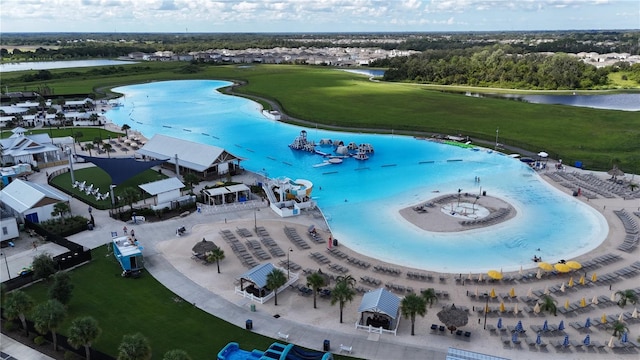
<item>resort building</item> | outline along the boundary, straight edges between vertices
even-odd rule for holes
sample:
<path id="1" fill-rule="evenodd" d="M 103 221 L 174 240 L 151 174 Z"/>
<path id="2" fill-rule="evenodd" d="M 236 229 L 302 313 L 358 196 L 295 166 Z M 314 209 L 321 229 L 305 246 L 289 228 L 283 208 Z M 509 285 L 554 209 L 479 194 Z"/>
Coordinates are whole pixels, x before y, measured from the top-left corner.
<path id="1" fill-rule="evenodd" d="M 23 223 L 25 219 L 35 223 L 45 221 L 55 217 L 52 214 L 56 204 L 62 202 L 69 203 L 69 197 L 49 185 L 36 183 L 17 179 L 12 182 L 0 192 L 0 203 L 1 207 L 16 217 Z"/>

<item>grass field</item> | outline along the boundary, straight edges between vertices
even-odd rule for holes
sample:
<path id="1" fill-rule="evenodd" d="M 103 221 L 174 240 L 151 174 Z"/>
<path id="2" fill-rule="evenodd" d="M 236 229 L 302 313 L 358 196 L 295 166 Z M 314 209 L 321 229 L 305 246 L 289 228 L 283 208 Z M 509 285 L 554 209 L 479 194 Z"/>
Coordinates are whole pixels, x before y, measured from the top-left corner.
<path id="1" fill-rule="evenodd" d="M 277 101 L 289 115 L 318 124 L 349 128 L 355 131 L 389 132 L 414 134 L 425 133 L 462 134 L 492 142 L 499 127 L 501 143 L 535 152 L 544 150 L 554 158 L 562 158 L 568 165 L 580 159 L 586 168 L 598 170 L 609 170 L 615 162 L 626 172 L 640 173 L 640 117 L 637 112 L 603 110 L 565 106 L 532 104 L 501 99 L 469 97 L 415 84 L 373 82 L 362 76 L 324 67 L 272 65 L 238 66 L 203 66 L 201 72 L 193 74 L 179 73 L 185 63 L 142 63 L 135 66 L 149 66 L 149 71 L 128 75 L 88 77 L 79 76 L 71 79 L 57 80 L 48 84 L 58 93 L 79 93 L 126 84 L 174 79 L 233 79 L 247 82 L 246 86 L 236 89 L 240 93 L 258 96 Z M 27 88 L 36 84 L 24 84 Z M 86 70 L 74 69 L 81 73 Z M 12 73 L 8 77 L 18 76 Z"/>
<path id="2" fill-rule="evenodd" d="M 108 255 L 108 249 L 104 246 L 93 251 L 93 261 L 70 272 L 74 288 L 71 302 L 68 306 L 68 315 L 59 332 L 65 335 L 72 320 L 81 316 L 92 316 L 97 319 L 103 331 L 94 348 L 115 357 L 123 335 L 140 332 L 149 339 L 155 359 L 161 359 L 164 353 L 169 350 L 178 348 L 187 351 L 192 359 L 214 359 L 218 351 L 230 341 L 238 341 L 244 349 L 266 349 L 274 340 L 245 330 L 208 314 L 179 298 L 147 273 L 138 279 L 122 278 L 120 266 L 112 255 Z M 45 301 L 49 284 L 41 281 L 24 290 L 39 303 Z"/>

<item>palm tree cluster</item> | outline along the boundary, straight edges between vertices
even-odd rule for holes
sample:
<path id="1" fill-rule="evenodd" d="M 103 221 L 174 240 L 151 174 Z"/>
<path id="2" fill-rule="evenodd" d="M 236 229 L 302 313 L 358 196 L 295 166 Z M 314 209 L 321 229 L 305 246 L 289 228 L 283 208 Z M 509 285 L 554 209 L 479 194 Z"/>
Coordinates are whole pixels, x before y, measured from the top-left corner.
<path id="1" fill-rule="evenodd" d="M 434 288 L 430 288 L 423 291 L 419 295 L 412 293 L 403 298 L 401 302 L 401 312 L 404 317 L 410 319 L 411 323 L 411 335 L 415 336 L 415 321 L 417 315 L 424 317 L 427 312 L 427 305 L 428 303 L 430 308 L 437 300 Z"/>

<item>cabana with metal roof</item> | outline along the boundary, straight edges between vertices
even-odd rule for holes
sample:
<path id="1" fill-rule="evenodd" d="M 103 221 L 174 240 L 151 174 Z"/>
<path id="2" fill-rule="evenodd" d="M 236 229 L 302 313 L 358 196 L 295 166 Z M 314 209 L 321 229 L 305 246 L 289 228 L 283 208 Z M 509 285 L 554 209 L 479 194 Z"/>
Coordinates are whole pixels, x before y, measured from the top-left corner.
<path id="1" fill-rule="evenodd" d="M 177 175 L 189 172 L 193 173 L 203 178 L 216 178 L 231 173 L 232 175 L 237 173 L 240 169 L 239 163 L 243 159 L 228 152 L 223 148 L 180 139 L 163 135 L 157 134 L 142 147 L 136 151 L 138 154 L 157 159 L 167 159 L 166 164 L 175 169 Z"/>
<path id="2" fill-rule="evenodd" d="M 358 309 L 360 315 L 360 319 L 356 324 L 356 329 L 363 329 L 372 332 L 377 332 L 382 333 L 384 332 L 396 334 L 400 318 L 400 305 L 401 299 L 394 294 L 383 288 L 379 288 L 365 293 Z"/>
<path id="3" fill-rule="evenodd" d="M 175 201 L 181 197 L 181 189 L 185 187 L 185 186 L 178 178 L 173 177 L 140 185 L 139 186 L 141 189 L 154 197 L 154 205 Z"/>
<path id="4" fill-rule="evenodd" d="M 223 186 L 215 188 L 206 189 L 203 191 L 205 203 L 211 205 L 218 205 L 236 202 L 243 202 L 249 200 L 251 191 L 247 185 L 243 184 L 237 184 L 235 185 Z"/>

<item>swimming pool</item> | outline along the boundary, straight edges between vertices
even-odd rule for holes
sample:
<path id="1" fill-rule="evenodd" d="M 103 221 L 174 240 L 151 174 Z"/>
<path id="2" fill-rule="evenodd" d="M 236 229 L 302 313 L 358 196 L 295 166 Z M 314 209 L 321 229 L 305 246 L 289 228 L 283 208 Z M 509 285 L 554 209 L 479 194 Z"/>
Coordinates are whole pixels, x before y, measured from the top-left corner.
<path id="1" fill-rule="evenodd" d="M 122 106 L 108 111 L 105 115 L 118 125 L 128 124 L 150 138 L 155 134 L 162 134 L 222 147 L 246 160 L 240 164 L 247 169 L 273 177 L 303 178 L 314 182 L 314 197 L 325 214 L 335 236 L 342 243 L 361 253 L 386 261 L 428 270 L 451 272 L 485 271 L 499 267 L 506 271 L 532 266 L 530 259 L 535 252 L 549 262 L 574 257 L 596 248 L 607 236 L 608 227 L 603 216 L 590 207 L 552 187 L 526 165 L 515 159 L 492 152 L 466 149 L 403 136 L 347 133 L 299 127 L 270 120 L 261 115 L 259 104 L 244 99 L 220 94 L 215 90 L 229 82 L 201 80 L 159 82 L 115 88 L 126 95 Z M 518 215 L 510 221 L 487 228 L 455 233 L 432 233 L 418 228 L 399 216 L 399 210 L 447 193 L 457 193 L 458 189 L 471 193 L 483 191 L 507 201 L 516 208 Z M 303 128 L 312 140 L 328 139 L 372 144 L 376 152 L 366 162 L 347 158 L 342 164 L 314 167 L 324 160 L 318 155 L 292 150 L 288 146 Z"/>

